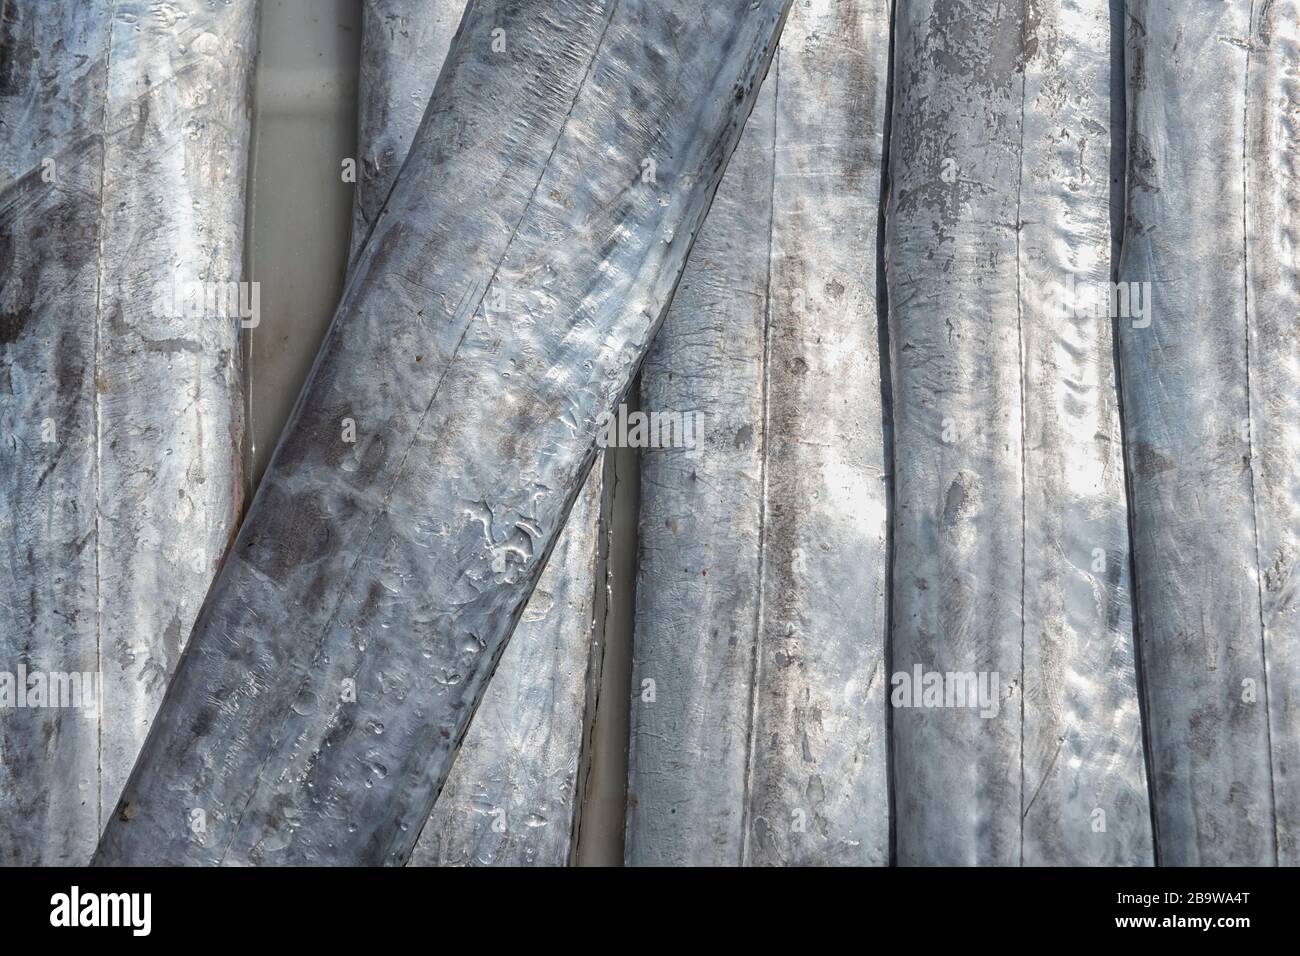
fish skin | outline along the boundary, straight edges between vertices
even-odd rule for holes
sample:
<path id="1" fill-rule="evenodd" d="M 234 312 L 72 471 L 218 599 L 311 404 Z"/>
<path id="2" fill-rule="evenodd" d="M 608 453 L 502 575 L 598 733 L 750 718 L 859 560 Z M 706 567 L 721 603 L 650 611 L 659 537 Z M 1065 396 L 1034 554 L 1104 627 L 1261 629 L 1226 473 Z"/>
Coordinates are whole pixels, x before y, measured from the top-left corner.
<path id="1" fill-rule="evenodd" d="M 763 418 L 762 396 L 768 265 L 766 253 L 770 224 L 775 95 L 779 53 L 763 86 L 642 372 L 641 411 L 705 413 L 703 453 L 690 455 L 685 448 L 642 449 L 629 744 L 629 772 L 624 853 L 626 865 L 739 865 L 743 858 L 749 730 L 759 577 Z"/>
<path id="2" fill-rule="evenodd" d="M 600 673 L 601 647 L 594 626 L 602 457 L 595 465 L 459 750 L 452 771 L 407 865 L 568 865 L 574 843 L 581 758 L 589 710 L 588 681 Z M 354 207 L 353 252 L 358 252 L 395 182 L 466 6 L 463 0 L 386 0 L 364 4 L 359 84 L 359 176 Z"/>
<path id="3" fill-rule="evenodd" d="M 815 0 L 792 9 L 781 47 L 643 373 L 643 410 L 705 410 L 707 443 L 698 459 L 673 449 L 644 451 L 626 855 L 629 865 L 884 864 L 889 858 L 885 671 L 886 493 L 877 320 L 877 242 L 889 45 L 887 2 Z M 653 680 L 653 700 L 641 691 Z"/>
<path id="4" fill-rule="evenodd" d="M 1128 7 L 1128 203 L 1121 279 L 1151 283 L 1151 323 L 1143 329 L 1121 321 L 1120 338 L 1128 462 L 1133 484 L 1134 541 L 1160 863 L 1167 865 L 1267 865 L 1296 862 L 1296 712 L 1297 397 L 1294 234 L 1296 110 L 1296 4 L 1287 2 L 1184 5 L 1153 0 L 1130 0 Z"/>
<path id="5" fill-rule="evenodd" d="M 1296 253 L 1300 231 L 1300 5 L 1294 0 L 1274 0 L 1256 5 L 1251 34 L 1252 50 L 1246 97 L 1246 205 L 1251 404 L 1252 461 L 1256 501 L 1257 547 L 1267 679 L 1277 862 L 1285 866 L 1300 866 L 1300 361 L 1300 274 Z"/>
<path id="6" fill-rule="evenodd" d="M 576 841 L 581 788 L 580 775 L 604 648 L 594 633 L 602 454 L 594 464 L 556 546 L 466 734 L 447 781 L 424 827 L 408 865 L 569 866 Z"/>
<path id="7" fill-rule="evenodd" d="M 1019 195 L 1022 362 L 1025 397 L 1025 623 L 1024 642 L 1023 865 L 1152 866 L 1153 842 L 1134 644 L 1127 497 L 1111 321 L 1092 315 L 1091 295 L 1110 288 L 1113 254 L 1110 123 L 1112 115 L 1111 6 L 1108 0 L 1035 0 L 1027 13 L 1022 173 Z M 1071 302 L 1061 280 L 1068 274 L 1077 282 Z"/>
<path id="8" fill-rule="evenodd" d="M 358 74 L 358 164 L 351 243 L 353 257 L 360 251 L 391 190 L 415 136 L 466 7 L 466 0 L 363 0 L 361 56 Z"/>
<path id="9" fill-rule="evenodd" d="M 120 805 L 101 839 L 97 863 L 404 863 L 447 775 L 453 755 L 596 456 L 597 418 L 624 395 L 660 322 L 777 42 L 789 3 L 782 0 L 712 4 L 538 0 L 473 4 L 463 23 L 401 175 L 363 250 L 308 384 L 207 603 Z M 359 420 L 356 446 L 339 443 L 339 419 L 347 414 Z M 659 188 L 642 188 L 641 162 L 655 157 Z M 186 811 L 204 810 L 204 833 L 185 829 Z M 493 53 L 491 30 L 504 29 L 506 49 Z"/>
<path id="10" fill-rule="evenodd" d="M 1144 864 L 1152 858 L 1130 611 L 1125 499 L 1109 321 L 1056 315 L 1044 300 L 1072 272 L 1080 283 L 1110 281 L 1110 3 L 1033 0 L 992 6 L 953 0 L 928 0 L 896 8 L 894 109 L 886 242 L 894 419 L 893 670 L 997 674 L 1000 698 L 996 715 L 984 718 L 978 709 L 894 707 L 893 740 L 897 862 L 902 865 Z M 1105 831 L 1094 829 L 1097 810 L 1105 812 Z M 1075 152 L 1086 136 L 1096 147 Z"/>
<path id="11" fill-rule="evenodd" d="M 174 267 L 187 281 L 239 282 L 249 124 L 247 93 L 255 42 L 255 5 L 249 1 L 217 6 L 191 0 L 171 5 L 176 18 L 163 18 L 140 0 L 73 2 L 4 3 L 0 36 L 0 266 L 0 428 L 9 438 L 0 449 L 0 528 L 8 550 L 0 576 L 0 668 L 99 673 L 103 682 L 93 711 L 0 709 L 0 863 L 85 864 L 95 848 L 105 809 L 115 803 L 220 560 L 232 539 L 242 502 L 243 423 L 239 318 L 184 314 L 169 297 Z M 53 424 L 52 440 L 41 440 L 46 420 Z"/>

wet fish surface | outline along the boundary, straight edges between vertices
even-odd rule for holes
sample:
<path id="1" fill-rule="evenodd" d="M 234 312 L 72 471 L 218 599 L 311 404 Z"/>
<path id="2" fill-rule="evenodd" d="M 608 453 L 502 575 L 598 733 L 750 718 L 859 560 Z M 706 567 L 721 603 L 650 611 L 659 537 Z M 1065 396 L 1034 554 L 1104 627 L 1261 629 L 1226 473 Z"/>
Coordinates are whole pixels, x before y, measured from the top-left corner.
<path id="1" fill-rule="evenodd" d="M 1109 288 L 1112 248 L 1110 183 L 1111 67 L 1110 2 L 1052 0 L 991 5 L 933 0 L 897 6 L 887 255 L 894 431 L 892 715 L 897 862 L 904 865 L 1150 864 L 1153 853 L 1133 644 L 1125 488 L 1109 315 L 1092 314 L 1094 296 Z"/>
<path id="2" fill-rule="evenodd" d="M 241 320 L 252 321 L 253 293 L 240 284 L 249 124 L 248 85 L 255 48 L 255 3 L 180 1 L 163 8 L 137 0 L 77 2 L 13 0 L 0 6 L 0 511 L 0 805 L 0 864 L 85 864 L 95 848 L 105 815 L 115 804 L 220 561 L 232 539 L 242 502 Z M 42 702 L 7 698 L 3 682 L 21 675 L 59 691 Z"/>
<path id="3" fill-rule="evenodd" d="M 453 769 L 416 846 L 409 865 L 567 865 L 574 846 L 583 748 L 590 711 L 587 689 L 599 680 L 601 646 L 594 625 L 602 460 L 597 460 L 456 756 Z M 389 192 L 409 149 L 466 5 L 460 0 L 389 0 L 365 4 L 359 86 L 359 168 L 353 234 L 354 254 L 359 251 Z"/>
<path id="4" fill-rule="evenodd" d="M 884 864 L 889 858 L 885 673 L 886 496 L 877 317 L 877 241 L 889 44 L 889 4 L 880 0 L 816 0 L 793 8 L 774 63 L 643 372 L 642 410 L 658 415 L 700 414 L 704 425 L 694 448 L 662 447 L 643 450 L 626 856 L 629 865 Z"/>
<path id="5" fill-rule="evenodd" d="M 1121 280 L 1150 285 L 1151 313 L 1146 324 L 1121 323 L 1120 347 L 1129 469 L 1132 474 L 1139 624 L 1146 672 L 1156 827 L 1163 865 L 1295 865 L 1300 808 L 1300 728 L 1297 567 L 1300 550 L 1300 381 L 1295 242 L 1297 199 L 1299 11 L 1295 2 L 1197 4 L 1128 0 L 1128 198 Z"/>
<path id="6" fill-rule="evenodd" d="M 358 74 L 358 167 L 351 242 L 352 256 L 358 255 L 392 188 L 416 134 L 466 6 L 465 0 L 364 0 L 362 7 L 361 59 Z"/>
<path id="7" fill-rule="evenodd" d="M 362 252 L 311 377 L 232 552 L 210 595 L 162 709 L 96 855 L 100 863 L 405 863 L 447 775 L 454 753 L 596 457 L 597 419 L 624 395 L 660 321 L 775 48 L 789 3 L 556 0 L 473 4 L 462 22 L 408 160 Z M 657 164 L 658 183 L 641 181 L 646 160 Z M 356 426 L 356 442 L 340 440 L 345 417 Z M 204 827 L 185 826 L 199 811 Z"/>

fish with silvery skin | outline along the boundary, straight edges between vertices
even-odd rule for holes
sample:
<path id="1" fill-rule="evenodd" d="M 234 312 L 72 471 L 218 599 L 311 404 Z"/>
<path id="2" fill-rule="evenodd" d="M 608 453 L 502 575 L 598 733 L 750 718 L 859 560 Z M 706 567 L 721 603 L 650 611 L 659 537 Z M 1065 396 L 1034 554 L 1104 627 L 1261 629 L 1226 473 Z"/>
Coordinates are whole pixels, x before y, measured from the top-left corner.
<path id="1" fill-rule="evenodd" d="M 219 563 L 231 542 L 242 506 L 244 435 L 240 334 L 257 320 L 258 289 L 240 281 L 249 131 L 248 92 L 255 51 L 256 3 L 177 0 L 163 10 L 143 0 L 10 0 L 0 10 L 0 362 L 0 670 L 89 675 L 103 688 L 95 707 L 0 708 L 0 864 L 82 865 L 88 861 L 154 717 Z"/>
<path id="2" fill-rule="evenodd" d="M 596 457 L 597 419 L 623 397 L 657 328 L 773 54 L 789 5 L 783 0 L 714 3 L 542 0 L 473 4 L 463 21 L 405 165 L 361 252 L 315 367 L 233 549 L 206 602 L 187 653 L 96 856 L 96 862 L 404 864 L 448 774 L 452 760 Z M 337 440 L 342 417 L 357 421 L 356 443 Z M 658 162 L 658 186 L 639 179 L 646 158 Z M 185 824 L 192 809 L 205 813 L 201 834 Z M 606 143 L 593 163 L 591 143 Z"/>

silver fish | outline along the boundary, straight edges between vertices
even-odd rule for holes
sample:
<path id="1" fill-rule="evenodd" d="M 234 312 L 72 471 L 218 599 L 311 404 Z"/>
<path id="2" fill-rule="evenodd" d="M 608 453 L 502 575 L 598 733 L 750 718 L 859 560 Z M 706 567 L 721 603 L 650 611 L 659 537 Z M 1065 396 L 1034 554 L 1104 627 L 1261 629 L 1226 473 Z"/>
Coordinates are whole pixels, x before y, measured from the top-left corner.
<path id="1" fill-rule="evenodd" d="M 1143 648 L 1157 835 L 1161 862 L 1172 865 L 1266 865 L 1297 862 L 1296 831 L 1300 823 L 1300 672 L 1300 576 L 1300 380 L 1295 241 L 1298 192 L 1300 9 L 1295 2 L 1197 4 L 1134 0 L 1128 2 L 1128 198 L 1122 281 L 1148 284 L 1148 314 L 1139 321 L 1120 321 L 1120 337 L 1128 461 L 1132 477 L 1139 630 Z"/>
<path id="2" fill-rule="evenodd" d="M 583 750 L 591 708 L 587 690 L 599 680 L 602 648 L 594 627 L 602 455 L 595 464 L 457 754 L 452 771 L 415 848 L 409 865 L 567 865 L 573 851 Z M 359 86 L 359 150 L 362 159 L 357 186 L 353 235 L 354 253 L 359 251 L 389 192 L 410 146 L 465 7 L 463 0 L 388 0 L 365 3 Z"/>
<path id="3" fill-rule="evenodd" d="M 415 136 L 466 7 L 466 0 L 363 0 L 361 58 L 358 76 L 358 163 L 351 244 L 354 258 L 360 251 L 391 190 Z"/>
<path id="4" fill-rule="evenodd" d="M 142 0 L 14 0 L 0 7 L 0 356 L 0 615 L 0 863 L 83 864 L 91 857 L 106 812 L 115 804 L 238 519 L 243 491 L 240 327 L 255 320 L 256 295 L 240 282 L 246 157 L 249 138 L 248 85 L 255 40 L 255 4 L 179 0 L 164 10 Z M 15 699 L 18 672 L 66 692 L 39 703 Z"/>
<path id="5" fill-rule="evenodd" d="M 1150 864 L 1152 849 L 1131 623 L 1126 504 L 1109 316 L 1094 316 L 1087 306 L 1111 283 L 1110 154 L 1111 79 L 1108 0 L 1031 0 L 993 5 L 926 0 L 898 6 L 887 242 L 894 411 L 893 726 L 897 860 L 906 865 Z"/>
<path id="6" fill-rule="evenodd" d="M 711 210 L 643 374 L 642 408 L 654 414 L 700 413 L 706 441 L 694 449 L 656 448 L 643 453 L 626 860 L 633 865 L 884 864 L 889 858 L 885 668 L 886 494 L 877 315 L 877 227 L 888 81 L 889 3 L 884 0 L 814 0 L 794 7 L 768 79 Z"/>
<path id="7" fill-rule="evenodd" d="M 733 0 L 704 6 L 684 0 L 539 0 L 533 3 L 483 2 L 470 5 L 401 175 L 363 250 L 314 369 L 233 549 L 213 588 L 161 711 L 97 853 L 98 863 L 405 863 L 448 773 L 455 751 L 596 457 L 598 418 L 624 395 L 657 328 L 779 38 L 788 0 Z M 340 440 L 344 418 L 356 426 L 355 444 Z"/>
<path id="8" fill-rule="evenodd" d="M 597 459 L 468 730 L 445 785 L 421 833 L 409 864 L 417 866 L 453 865 L 568 866 L 576 845 L 578 817 L 584 781 L 580 778 L 600 674 L 603 647 L 595 635 L 598 536 L 602 456 Z"/>

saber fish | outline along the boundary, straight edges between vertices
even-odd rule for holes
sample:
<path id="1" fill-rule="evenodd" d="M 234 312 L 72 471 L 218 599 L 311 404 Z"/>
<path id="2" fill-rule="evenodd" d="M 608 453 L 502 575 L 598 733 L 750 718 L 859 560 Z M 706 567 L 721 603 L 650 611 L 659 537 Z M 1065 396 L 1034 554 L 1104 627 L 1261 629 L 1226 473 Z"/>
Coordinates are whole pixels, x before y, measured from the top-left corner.
<path id="1" fill-rule="evenodd" d="M 594 633 L 595 624 L 602 456 L 597 458 L 547 565 L 469 727 L 447 781 L 421 833 L 408 865 L 569 866 L 575 849 L 584 782 L 580 777 L 599 685 L 603 646 Z"/>
<path id="2" fill-rule="evenodd" d="M 1297 682 L 1297 560 L 1300 555 L 1300 382 L 1295 245 L 1297 194 L 1297 3 L 1288 2 L 1197 5 L 1131 0 L 1128 5 L 1128 201 L 1121 279 L 1150 302 L 1141 322 L 1122 321 L 1120 341 L 1128 460 L 1133 485 L 1135 549 L 1157 831 L 1162 863 L 1172 865 L 1295 865 L 1300 734 Z"/>
<path id="3" fill-rule="evenodd" d="M 1255 4 L 1251 27 L 1251 56 L 1246 95 L 1246 236 L 1252 453 L 1262 630 L 1266 661 L 1277 863 L 1288 866 L 1300 865 L 1300 357 L 1300 267 L 1295 239 L 1300 232 L 1300 4 L 1294 0 Z"/>
<path id="4" fill-rule="evenodd" d="M 1095 296 L 1110 289 L 1110 3 L 1049 1 L 988 6 L 921 2 L 897 7 L 895 85 L 887 237 L 895 449 L 892 700 L 897 859 L 903 865 L 1150 864 L 1152 849 L 1132 633 L 1126 508 L 1110 318 L 1091 309 Z"/>
<path id="5" fill-rule="evenodd" d="M 240 283 L 246 159 L 249 139 L 248 86 L 255 41 L 255 5 L 249 1 L 221 5 L 185 0 L 160 10 L 145 2 L 15 2 L 0 8 L 0 438 L 0 706 L 0 863 L 83 864 L 90 859 L 106 814 L 115 804 L 238 520 L 242 496 L 243 423 L 239 327 L 256 321 L 256 292 Z M 61 691 L 42 702 L 10 700 L 4 686 L 21 668 L 32 688 L 39 682 Z"/>
<path id="6" fill-rule="evenodd" d="M 362 6 L 362 35 L 358 81 L 358 165 L 351 240 L 352 257 L 359 253 L 392 188 L 420 124 L 466 6 L 466 0 L 365 0 Z"/>
<path id="7" fill-rule="evenodd" d="M 623 397 L 659 324 L 775 47 L 788 5 L 784 0 L 735 0 L 707 6 L 661 0 L 553 0 L 532 3 L 480 2 L 469 6 L 403 170 L 358 260 L 314 369 L 233 549 L 221 571 L 125 793 L 102 838 L 97 862 L 404 864 L 443 784 L 453 756 L 597 454 L 598 419 Z M 344 417 L 356 423 L 356 443 L 339 441 Z M 657 163 L 658 182 L 641 181 L 646 161 Z M 202 833 L 183 824 L 196 809 L 203 813 Z"/>
<path id="8" fill-rule="evenodd" d="M 889 857 L 885 676 L 886 496 L 877 317 L 877 229 L 888 76 L 888 3 L 883 0 L 817 0 L 794 7 L 772 69 L 643 372 L 642 409 L 656 415 L 700 415 L 693 448 L 658 447 L 643 451 L 626 860 L 631 865 L 885 864 Z"/>
<path id="9" fill-rule="evenodd" d="M 592 703 L 588 689 L 598 686 L 602 647 L 594 628 L 602 455 L 595 464 L 457 754 L 452 771 L 415 848 L 409 865 L 568 865 L 574 845 L 581 784 L 579 776 Z M 458 0 L 407 0 L 365 4 L 359 84 L 359 151 L 362 158 L 355 205 L 353 249 L 359 251 L 389 192 L 409 149 L 466 4 Z"/>

